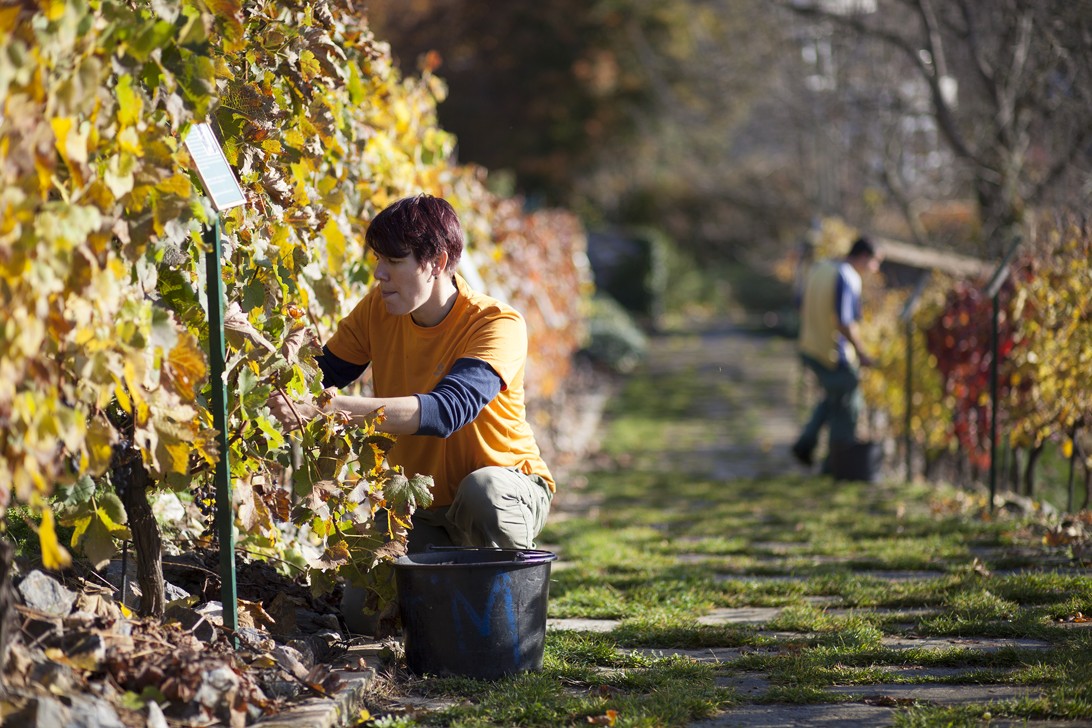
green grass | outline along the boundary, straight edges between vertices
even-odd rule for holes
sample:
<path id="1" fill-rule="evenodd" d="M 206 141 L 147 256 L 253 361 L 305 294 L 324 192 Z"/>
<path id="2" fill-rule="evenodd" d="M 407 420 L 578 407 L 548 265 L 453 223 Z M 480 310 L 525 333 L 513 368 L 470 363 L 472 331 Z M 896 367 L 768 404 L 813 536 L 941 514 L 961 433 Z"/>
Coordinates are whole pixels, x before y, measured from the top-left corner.
<path id="1" fill-rule="evenodd" d="M 638 371 L 611 404 L 602 443 L 608 465 L 583 473 L 598 504 L 594 516 L 550 520 L 539 542 L 559 548 L 565 565 L 551 574 L 549 617 L 615 620 L 610 633 L 547 632 L 544 670 L 489 683 L 447 679 L 406 679 L 407 692 L 446 699 L 455 705 L 417 716 L 420 725 L 471 726 L 578 726 L 617 710 L 615 726 L 679 726 L 714 714 L 744 699 L 722 683 L 737 676 L 761 677 L 765 690 L 745 696 L 751 702 L 804 704 L 853 700 L 826 689 L 836 685 L 876 686 L 927 683 L 1035 686 L 1044 697 L 946 708 L 901 701 L 893 703 L 898 726 L 981 725 L 992 719 L 1092 719 L 1092 630 L 1063 627 L 1059 622 L 1078 612 L 1092 615 L 1092 577 L 1046 567 L 1059 561 L 1038 546 L 1031 521 L 1004 514 L 988 518 L 946 509 L 958 491 L 942 485 L 837 483 L 801 474 L 723 481 L 711 478 L 697 454 L 724 442 L 757 444 L 754 412 L 712 428 L 705 414 L 709 398 L 729 399 L 745 409 L 748 399 L 769 397 L 767 390 L 724 381 L 711 390 L 700 372 L 683 366 L 680 371 L 654 377 Z M 698 620 L 716 609 L 774 607 L 781 611 L 765 624 L 706 624 Z M 973 639 L 1030 640 L 979 650 Z M 694 342 L 669 336 L 657 345 L 685 348 Z M 911 639 L 932 639 L 918 648 Z"/>
<path id="2" fill-rule="evenodd" d="M 716 688 L 713 681 L 714 668 L 678 656 L 652 657 L 623 650 L 615 638 L 562 631 L 551 634 L 544 654 L 544 670 L 493 682 L 451 678 L 423 680 L 420 689 L 427 697 L 459 700 L 456 706 L 428 714 L 419 724 L 461 727 L 521 725 L 548 727 L 587 723 L 587 719 L 607 715 L 607 711 L 617 712 L 616 726 L 677 726 L 711 714 L 733 700 L 730 692 Z"/>

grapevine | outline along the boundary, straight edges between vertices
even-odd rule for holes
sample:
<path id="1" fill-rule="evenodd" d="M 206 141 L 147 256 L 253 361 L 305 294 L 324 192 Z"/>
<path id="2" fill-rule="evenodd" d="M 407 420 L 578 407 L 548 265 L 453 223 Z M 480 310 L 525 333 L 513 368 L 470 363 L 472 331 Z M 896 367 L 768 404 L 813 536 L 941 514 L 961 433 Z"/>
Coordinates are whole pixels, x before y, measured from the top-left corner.
<path id="1" fill-rule="evenodd" d="M 240 547 L 304 570 L 317 589 L 329 586 L 338 571 L 359 575 L 389 555 L 379 544 L 403 538 L 409 512 L 429 504 L 428 478 L 386 470 L 383 456 L 392 441 L 375 431 L 324 418 L 287 433 L 265 405 L 274 391 L 296 399 L 321 396 L 321 380 L 311 357 L 372 280 L 362 236 L 373 214 L 399 197 L 426 192 L 452 199 L 468 231 L 468 254 L 484 283 L 526 309 L 540 394 L 548 396 L 580 341 L 585 272 L 577 262 L 584 235 L 572 215 L 555 210 L 528 216 L 517 200 L 499 199 L 486 190 L 483 171 L 453 163 L 454 138 L 437 126 L 436 105 L 446 93 L 443 82 L 426 69 L 415 79 L 400 76 L 386 47 L 349 3 L 266 1 L 205 3 L 74 2 L 0 7 L 0 285 L 8 311 L 0 336 L 0 504 L 24 503 L 39 515 L 43 564 L 63 568 L 73 547 L 101 566 L 128 533 L 110 492 L 118 456 L 128 447 L 155 490 L 192 504 L 183 543 L 204 539 L 211 473 L 218 458 L 209 407 L 203 233 L 214 221 L 181 142 L 193 122 L 212 123 L 246 194 L 248 205 L 223 213 L 230 460 Z M 373 515 L 382 506 L 395 514 L 387 533 L 375 533 Z M 67 548 L 55 536 L 58 517 L 77 531 Z"/>

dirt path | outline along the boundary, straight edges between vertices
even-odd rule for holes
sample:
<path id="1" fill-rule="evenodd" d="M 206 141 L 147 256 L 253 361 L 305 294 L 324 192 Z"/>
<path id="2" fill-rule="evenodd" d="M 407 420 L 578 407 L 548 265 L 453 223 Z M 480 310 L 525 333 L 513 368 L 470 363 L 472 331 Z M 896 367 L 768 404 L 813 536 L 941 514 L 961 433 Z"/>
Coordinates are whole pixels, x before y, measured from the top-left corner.
<path id="1" fill-rule="evenodd" d="M 753 334 L 732 326 L 696 326 L 692 329 L 657 335 L 651 339 L 642 373 L 653 382 L 653 397 L 648 406 L 669 409 L 671 401 L 696 402 L 696 407 L 673 415 L 671 453 L 664 467 L 676 468 L 685 462 L 687 471 L 720 480 L 750 479 L 802 472 L 788 449 L 798 431 L 799 413 L 810 395 L 809 384 L 803 377 L 792 342 L 780 337 Z M 597 502 L 597 494 L 587 492 L 579 467 L 559 478 L 563 483 L 549 517 L 554 520 L 588 512 Z M 593 451 L 601 434 L 603 407 L 609 405 L 609 396 L 623 396 L 613 391 L 591 403 L 596 414 L 586 417 L 577 439 L 590 440 Z M 629 467 L 644 467 L 649 465 L 633 463 Z"/>

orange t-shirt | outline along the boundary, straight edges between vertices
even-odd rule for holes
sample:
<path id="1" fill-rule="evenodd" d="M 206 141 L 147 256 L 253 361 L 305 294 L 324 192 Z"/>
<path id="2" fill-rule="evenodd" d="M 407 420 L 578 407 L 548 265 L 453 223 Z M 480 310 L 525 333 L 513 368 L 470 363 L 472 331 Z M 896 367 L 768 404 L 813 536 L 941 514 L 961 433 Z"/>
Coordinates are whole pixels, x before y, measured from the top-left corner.
<path id="1" fill-rule="evenodd" d="M 372 288 L 339 326 L 327 345 L 332 354 L 351 363 L 361 365 L 371 363 L 375 397 L 396 397 L 430 393 L 459 358 L 476 358 L 490 365 L 502 380 L 502 391 L 482 409 L 475 419 L 446 438 L 421 435 L 399 435 L 387 458 L 391 466 L 401 466 L 407 475 L 424 474 L 434 477 L 433 507 L 450 506 L 460 481 L 472 472 L 486 466 L 508 467 L 542 477 L 554 491 L 554 480 L 542 458 L 525 413 L 524 378 L 528 340 L 524 318 L 513 308 L 471 289 L 460 276 L 455 276 L 458 293 L 455 305 L 440 324 L 426 328 L 415 323 L 410 315 L 395 316 L 388 314 L 377 287 Z"/>

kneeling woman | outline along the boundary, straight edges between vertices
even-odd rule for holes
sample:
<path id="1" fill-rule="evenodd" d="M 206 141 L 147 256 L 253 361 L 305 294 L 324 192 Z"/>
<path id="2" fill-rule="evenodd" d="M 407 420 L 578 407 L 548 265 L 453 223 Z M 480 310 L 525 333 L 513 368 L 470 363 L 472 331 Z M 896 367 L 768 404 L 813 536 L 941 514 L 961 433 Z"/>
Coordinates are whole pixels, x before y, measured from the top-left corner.
<path id="1" fill-rule="evenodd" d="M 525 416 L 524 381 L 528 342 L 525 320 L 514 308 L 471 289 L 455 271 L 463 249 L 463 233 L 455 211 L 446 201 L 426 194 L 397 201 L 371 220 L 365 242 L 375 257 L 375 285 L 340 324 L 318 359 L 327 388 L 341 388 L 353 382 L 372 366 L 374 397 L 334 395 L 324 410 L 341 411 L 358 423 L 381 407 L 386 417 L 378 429 L 400 436 L 388 455 L 389 464 L 402 467 L 407 475 L 430 474 L 435 482 L 432 507 L 415 513 L 408 543 L 411 553 L 431 545 L 530 548 L 545 522 L 556 487 Z M 285 423 L 293 419 L 287 403 L 278 398 L 271 401 L 274 412 Z M 319 407 L 305 404 L 295 407 L 304 418 L 319 415 Z"/>

